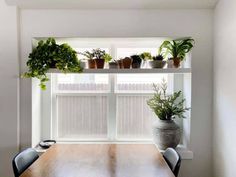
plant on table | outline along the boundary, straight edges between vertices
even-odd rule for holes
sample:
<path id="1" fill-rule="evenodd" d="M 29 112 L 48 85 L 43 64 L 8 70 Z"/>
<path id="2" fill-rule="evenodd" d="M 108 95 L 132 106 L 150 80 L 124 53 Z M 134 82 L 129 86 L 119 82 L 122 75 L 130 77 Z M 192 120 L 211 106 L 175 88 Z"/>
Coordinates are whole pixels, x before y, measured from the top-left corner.
<path id="1" fill-rule="evenodd" d="M 28 72 L 24 73 L 22 76 L 26 78 L 38 78 L 40 81 L 40 86 L 42 90 L 45 90 L 46 88 L 45 82 L 49 80 L 49 79 L 46 74 L 49 69 L 52 68 L 56 68 L 63 72 L 63 73 L 72 72 L 82 72 L 82 69 L 80 65 L 80 61 L 78 60 L 76 51 L 71 48 L 68 44 L 60 44 L 62 45 L 57 44 L 54 38 L 49 38 L 45 41 L 46 40 L 40 40 L 35 48 L 34 47 L 32 51 L 29 55 L 29 58 L 27 62 Z"/>
<path id="2" fill-rule="evenodd" d="M 186 56 L 187 53 L 191 51 L 191 50 L 194 46 L 194 39 L 190 38 L 191 37 L 187 37 L 185 38 L 181 38 L 169 41 L 169 40 L 164 41 L 160 47 L 159 49 L 159 53 L 163 55 L 164 57 L 165 58 L 169 56 L 171 60 L 173 60 L 175 68 L 180 66 L 180 62 L 184 60 Z"/>

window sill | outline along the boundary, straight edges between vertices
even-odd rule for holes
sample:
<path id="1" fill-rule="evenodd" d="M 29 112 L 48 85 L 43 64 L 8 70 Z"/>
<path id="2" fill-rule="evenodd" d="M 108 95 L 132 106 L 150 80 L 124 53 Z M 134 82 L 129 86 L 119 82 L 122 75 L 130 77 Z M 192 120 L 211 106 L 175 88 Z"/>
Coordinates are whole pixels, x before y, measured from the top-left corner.
<path id="1" fill-rule="evenodd" d="M 64 144 L 152 144 L 152 142 L 59 142 L 57 143 Z M 179 145 L 176 149 L 177 151 L 180 155 L 183 160 L 189 160 L 193 159 L 193 152 L 189 150 L 185 147 L 181 145 Z M 41 147 L 37 146 L 36 145 L 35 149 L 39 154 L 43 154 L 42 153 L 46 152 L 47 149 L 42 149 Z M 161 150 L 160 150 L 161 153 L 165 151 Z"/>

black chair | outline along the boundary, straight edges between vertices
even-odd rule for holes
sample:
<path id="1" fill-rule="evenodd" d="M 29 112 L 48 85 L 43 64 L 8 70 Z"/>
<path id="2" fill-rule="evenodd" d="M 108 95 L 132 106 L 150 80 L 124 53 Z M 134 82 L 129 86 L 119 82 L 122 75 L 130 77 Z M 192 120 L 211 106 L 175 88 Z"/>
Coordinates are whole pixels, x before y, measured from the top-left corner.
<path id="1" fill-rule="evenodd" d="M 163 156 L 168 165 L 176 177 L 178 176 L 179 171 L 181 163 L 181 158 L 179 154 L 178 155 L 177 151 L 172 148 L 167 148 L 163 154 Z"/>
<path id="2" fill-rule="evenodd" d="M 15 177 L 19 177 L 29 166 L 39 158 L 39 156 L 35 150 L 31 148 L 29 148 L 17 154 L 13 159 L 12 164 L 15 176 Z"/>

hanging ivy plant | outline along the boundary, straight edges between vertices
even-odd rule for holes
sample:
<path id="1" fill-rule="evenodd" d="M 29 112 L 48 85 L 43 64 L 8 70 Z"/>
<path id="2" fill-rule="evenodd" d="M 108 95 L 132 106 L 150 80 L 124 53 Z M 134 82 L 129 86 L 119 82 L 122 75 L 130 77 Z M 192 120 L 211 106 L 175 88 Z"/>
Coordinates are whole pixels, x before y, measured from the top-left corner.
<path id="1" fill-rule="evenodd" d="M 62 44 L 60 45 L 56 44 L 56 42 L 54 38 L 48 38 L 46 41 L 42 40 L 39 41 L 37 47 L 33 49 L 31 53 L 29 55 L 29 59 L 27 62 L 28 72 L 24 73 L 22 77 L 29 78 L 38 78 L 40 81 L 40 86 L 42 90 L 46 89 L 45 81 L 46 83 L 49 79 L 46 74 L 49 69 L 52 68 L 56 68 L 63 72 L 63 73 L 72 72 L 82 72 L 82 69 L 80 65 L 80 62 L 77 57 L 76 51 L 71 48 L 68 44 Z"/>

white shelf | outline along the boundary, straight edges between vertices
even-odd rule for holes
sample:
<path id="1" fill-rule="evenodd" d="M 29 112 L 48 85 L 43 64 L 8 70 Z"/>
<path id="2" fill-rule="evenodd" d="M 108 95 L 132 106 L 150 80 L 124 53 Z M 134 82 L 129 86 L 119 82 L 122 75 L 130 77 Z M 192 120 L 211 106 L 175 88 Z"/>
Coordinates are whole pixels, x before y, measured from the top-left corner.
<path id="1" fill-rule="evenodd" d="M 156 69 L 143 68 L 139 69 L 85 69 L 84 68 L 83 73 L 89 73 L 94 74 L 92 73 L 103 74 L 107 74 L 111 73 L 118 74 L 130 74 L 147 73 L 180 73 L 191 73 L 191 68 L 170 68 Z M 47 72 L 50 73 L 62 73 L 62 72 L 56 69 L 51 69 Z"/>

